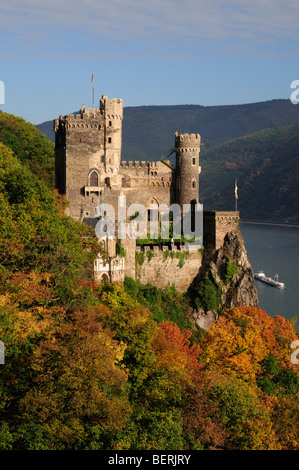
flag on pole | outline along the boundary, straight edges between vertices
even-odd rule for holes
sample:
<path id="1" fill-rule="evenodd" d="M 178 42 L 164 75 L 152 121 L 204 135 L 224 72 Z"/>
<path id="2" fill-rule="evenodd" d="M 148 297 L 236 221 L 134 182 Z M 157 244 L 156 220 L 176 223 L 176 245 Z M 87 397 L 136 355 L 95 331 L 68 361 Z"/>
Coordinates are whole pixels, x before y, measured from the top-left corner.
<path id="1" fill-rule="evenodd" d="M 94 73 L 93 71 L 91 80 L 92 90 L 92 108 L 94 108 Z"/>
<path id="2" fill-rule="evenodd" d="M 235 180 L 235 198 L 238 199 L 238 190 L 237 181 L 237 177 Z"/>

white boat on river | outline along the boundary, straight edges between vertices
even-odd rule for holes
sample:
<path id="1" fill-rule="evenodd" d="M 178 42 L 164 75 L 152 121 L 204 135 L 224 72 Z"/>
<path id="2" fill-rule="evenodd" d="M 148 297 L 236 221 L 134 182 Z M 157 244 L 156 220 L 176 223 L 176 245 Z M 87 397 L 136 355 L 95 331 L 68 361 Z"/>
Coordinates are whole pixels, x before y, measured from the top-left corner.
<path id="1" fill-rule="evenodd" d="M 278 281 L 278 277 L 277 273 L 274 277 L 274 279 L 271 278 L 266 276 L 263 271 L 259 271 L 259 272 L 254 274 L 254 277 L 259 280 L 272 286 L 277 288 L 281 288 L 281 289 L 285 287 L 285 284 L 281 282 Z"/>

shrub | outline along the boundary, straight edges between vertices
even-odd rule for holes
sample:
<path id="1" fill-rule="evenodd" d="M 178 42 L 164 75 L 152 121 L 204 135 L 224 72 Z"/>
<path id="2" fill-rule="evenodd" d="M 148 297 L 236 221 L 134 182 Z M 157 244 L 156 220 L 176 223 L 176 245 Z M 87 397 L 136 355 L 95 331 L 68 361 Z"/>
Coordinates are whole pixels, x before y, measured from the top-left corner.
<path id="1" fill-rule="evenodd" d="M 146 253 L 146 255 L 149 263 L 151 260 L 155 255 L 152 251 L 148 250 Z"/>
<path id="2" fill-rule="evenodd" d="M 116 255 L 118 255 L 124 257 L 126 256 L 126 250 L 122 247 L 121 242 L 119 239 L 116 244 Z"/>
<path id="3" fill-rule="evenodd" d="M 202 308 L 205 312 L 210 311 L 217 309 L 221 301 L 222 293 L 222 289 L 217 283 L 211 271 L 209 271 L 201 282 L 195 290 L 195 297 L 194 301 L 196 309 Z"/>
<path id="4" fill-rule="evenodd" d="M 232 277 L 238 272 L 238 267 L 236 263 L 231 263 L 230 259 L 228 259 L 226 265 L 225 280 L 225 284 L 228 285 L 231 281 Z"/>

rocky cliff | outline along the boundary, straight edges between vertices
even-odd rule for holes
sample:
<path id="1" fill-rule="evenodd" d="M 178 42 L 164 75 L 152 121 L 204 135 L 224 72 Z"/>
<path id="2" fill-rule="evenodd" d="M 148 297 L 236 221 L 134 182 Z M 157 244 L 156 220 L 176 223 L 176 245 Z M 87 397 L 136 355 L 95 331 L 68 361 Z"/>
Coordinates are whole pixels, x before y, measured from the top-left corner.
<path id="1" fill-rule="evenodd" d="M 223 309 L 232 308 L 239 305 L 254 306 L 258 306 L 258 294 L 255 284 L 253 271 L 248 258 L 243 238 L 239 230 L 235 230 L 230 232 L 225 236 L 223 244 L 218 250 L 204 250 L 202 264 L 198 274 L 190 288 L 190 293 L 194 303 L 194 308 L 192 314 L 194 320 L 198 325 L 204 329 L 209 329 Z"/>

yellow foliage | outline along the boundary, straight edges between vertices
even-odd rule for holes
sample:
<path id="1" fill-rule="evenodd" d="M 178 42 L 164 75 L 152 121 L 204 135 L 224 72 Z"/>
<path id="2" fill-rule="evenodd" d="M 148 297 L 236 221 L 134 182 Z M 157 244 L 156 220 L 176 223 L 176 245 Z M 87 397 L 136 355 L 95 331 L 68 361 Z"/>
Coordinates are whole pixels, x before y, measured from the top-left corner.
<path id="1" fill-rule="evenodd" d="M 109 352 L 114 355 L 114 362 L 115 364 L 123 360 L 124 355 L 127 345 L 121 341 L 117 342 L 110 336 L 107 333 L 107 331 L 101 330 L 98 333 L 98 339 L 99 337 L 101 343 L 105 348 Z"/>
<path id="2" fill-rule="evenodd" d="M 260 370 L 260 362 L 268 353 L 268 346 L 261 334 L 261 328 L 253 322 L 251 318 L 244 318 L 244 316 L 238 309 L 234 309 L 234 315 L 230 317 L 226 316 L 221 317 L 213 326 L 208 334 L 203 340 L 203 352 L 202 356 L 207 366 L 212 367 L 216 366 L 246 380 L 255 380 L 257 374 Z"/>
<path id="3" fill-rule="evenodd" d="M 10 303 L 10 296 L 7 294 L 3 295 L 0 295 L 0 307 L 2 307 L 6 305 L 9 305 Z"/>

